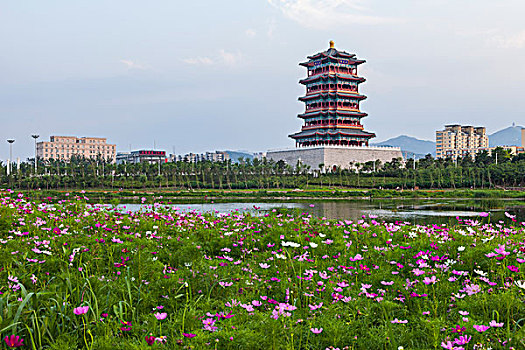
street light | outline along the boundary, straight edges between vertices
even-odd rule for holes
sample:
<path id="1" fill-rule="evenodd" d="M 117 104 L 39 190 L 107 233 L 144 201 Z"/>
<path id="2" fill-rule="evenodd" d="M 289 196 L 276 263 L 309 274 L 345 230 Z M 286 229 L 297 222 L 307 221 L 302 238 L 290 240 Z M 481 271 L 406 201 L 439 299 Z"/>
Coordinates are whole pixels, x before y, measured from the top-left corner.
<path id="1" fill-rule="evenodd" d="M 8 139 L 7 141 L 9 144 L 10 149 L 9 166 L 9 173 L 13 172 L 12 171 L 12 144 L 16 141 L 13 139 Z"/>
<path id="2" fill-rule="evenodd" d="M 35 147 L 35 174 L 37 174 L 37 140 L 39 137 L 39 135 L 38 134 L 34 134 L 30 136 L 34 139 Z"/>

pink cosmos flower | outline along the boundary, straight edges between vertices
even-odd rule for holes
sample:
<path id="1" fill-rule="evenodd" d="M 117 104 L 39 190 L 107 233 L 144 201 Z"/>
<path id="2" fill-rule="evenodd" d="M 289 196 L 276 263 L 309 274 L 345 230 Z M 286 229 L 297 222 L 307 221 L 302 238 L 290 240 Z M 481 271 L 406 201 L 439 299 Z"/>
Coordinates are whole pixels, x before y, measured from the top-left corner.
<path id="1" fill-rule="evenodd" d="M 479 216 L 484 217 L 488 217 L 489 215 L 490 214 L 486 212 L 483 212 L 479 213 Z"/>
<path id="2" fill-rule="evenodd" d="M 481 325 L 473 325 L 473 326 L 477 331 L 481 333 L 484 332 L 490 328 L 489 326 Z"/>
<path id="3" fill-rule="evenodd" d="M 454 342 L 454 344 L 459 345 L 465 345 L 470 342 L 470 341 L 472 338 L 471 336 L 465 335 L 464 336 L 460 336 L 460 337 L 455 339 Z"/>
<path id="4" fill-rule="evenodd" d="M 391 323 L 396 324 L 405 324 L 409 321 L 407 320 L 400 320 L 396 318 L 395 319 L 391 321 Z"/>
<path id="5" fill-rule="evenodd" d="M 447 343 L 443 342 L 441 344 L 442 348 L 443 348 L 447 350 L 457 350 L 458 348 L 454 346 L 454 344 L 450 341 L 445 342 Z"/>
<path id="6" fill-rule="evenodd" d="M 323 330 L 323 328 L 312 328 L 310 329 L 312 333 L 317 334 L 321 333 Z"/>
<path id="7" fill-rule="evenodd" d="M 504 256 L 510 255 L 510 252 L 505 251 L 505 245 L 498 244 L 498 248 L 495 248 L 494 250 L 495 252 Z"/>
<path id="8" fill-rule="evenodd" d="M 492 320 L 489 324 L 490 327 L 503 327 L 504 323 L 502 322 L 503 323 L 499 323 L 494 320 Z"/>
<path id="9" fill-rule="evenodd" d="M 435 284 L 438 281 L 435 275 L 434 274 L 431 278 L 427 277 L 426 276 L 423 280 L 423 283 L 427 285 L 431 284 Z"/>
<path id="10" fill-rule="evenodd" d="M 89 308 L 89 306 L 83 306 L 75 308 L 74 309 L 73 311 L 75 315 L 79 315 L 86 314 L 88 312 Z"/>
<path id="11" fill-rule="evenodd" d="M 158 312 L 154 314 L 155 318 L 158 320 L 163 320 L 167 317 L 167 313 L 160 313 Z"/>

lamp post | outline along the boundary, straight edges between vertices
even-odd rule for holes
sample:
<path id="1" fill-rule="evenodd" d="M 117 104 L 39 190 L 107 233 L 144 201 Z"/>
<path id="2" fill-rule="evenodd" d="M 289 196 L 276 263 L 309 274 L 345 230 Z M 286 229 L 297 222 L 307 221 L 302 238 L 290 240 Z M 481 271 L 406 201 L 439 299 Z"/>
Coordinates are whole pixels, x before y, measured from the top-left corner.
<path id="1" fill-rule="evenodd" d="M 12 171 L 12 144 L 16 141 L 13 139 L 8 139 L 7 141 L 9 144 L 10 149 L 9 164 L 9 173 L 13 172 Z"/>
<path id="2" fill-rule="evenodd" d="M 34 134 L 30 136 L 34 139 L 35 147 L 35 176 L 37 173 L 37 140 L 39 137 L 39 135 L 38 134 Z"/>

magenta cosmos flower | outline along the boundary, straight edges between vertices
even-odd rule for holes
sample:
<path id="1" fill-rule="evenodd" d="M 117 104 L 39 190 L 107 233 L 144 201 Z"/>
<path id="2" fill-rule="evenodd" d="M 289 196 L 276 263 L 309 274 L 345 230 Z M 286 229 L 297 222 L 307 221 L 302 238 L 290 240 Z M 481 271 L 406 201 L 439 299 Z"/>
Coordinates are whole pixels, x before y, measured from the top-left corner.
<path id="1" fill-rule="evenodd" d="M 12 335 L 10 337 L 6 336 L 5 336 L 4 340 L 9 348 L 17 348 L 23 346 L 23 343 L 24 339 L 22 339 L 18 336 Z"/>
<path id="2" fill-rule="evenodd" d="M 155 343 L 155 340 L 156 338 L 150 334 L 150 336 L 146 336 L 145 339 L 148 345 L 151 346 Z"/>
<path id="3" fill-rule="evenodd" d="M 83 306 L 75 308 L 74 309 L 73 311 L 75 315 L 79 315 L 86 314 L 88 312 L 89 308 L 89 306 Z"/>

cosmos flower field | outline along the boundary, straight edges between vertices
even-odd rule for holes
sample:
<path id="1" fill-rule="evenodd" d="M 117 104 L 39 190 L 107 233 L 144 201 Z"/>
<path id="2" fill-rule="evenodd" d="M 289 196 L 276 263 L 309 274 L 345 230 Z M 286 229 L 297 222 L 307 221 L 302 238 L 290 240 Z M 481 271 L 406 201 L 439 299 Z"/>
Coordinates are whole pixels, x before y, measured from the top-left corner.
<path id="1" fill-rule="evenodd" d="M 378 222 L 369 217 L 356 221 L 331 221 L 304 213 L 288 214 L 275 211 L 253 213 L 206 214 L 178 211 L 156 203 L 137 212 L 126 212 L 90 204 L 86 197 L 75 197 L 65 201 L 36 203 L 14 193 L 7 193 L 0 201 L 0 328 L 3 348 L 50 349 L 315 349 L 525 349 L 525 240 L 525 225 L 507 212 L 505 221 L 491 222 L 489 214 L 447 225 Z"/>

